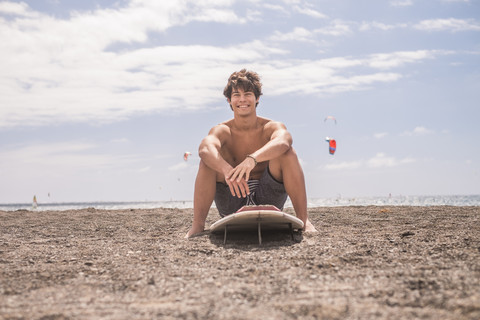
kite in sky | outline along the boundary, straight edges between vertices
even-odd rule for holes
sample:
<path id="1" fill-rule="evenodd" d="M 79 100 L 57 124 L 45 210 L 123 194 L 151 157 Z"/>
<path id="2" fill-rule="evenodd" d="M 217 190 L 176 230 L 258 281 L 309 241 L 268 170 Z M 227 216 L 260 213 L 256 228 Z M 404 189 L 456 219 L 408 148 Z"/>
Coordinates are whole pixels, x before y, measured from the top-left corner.
<path id="1" fill-rule="evenodd" d="M 184 160 L 187 161 L 189 156 L 193 155 L 192 154 L 192 153 L 187 151 L 187 152 L 184 153 Z"/>
<path id="2" fill-rule="evenodd" d="M 327 137 L 326 136 L 325 142 L 326 140 L 329 144 L 329 152 L 331 155 L 335 155 L 334 154 L 336 150 L 336 141 L 334 139 Z"/>
<path id="3" fill-rule="evenodd" d="M 337 121 L 335 117 L 333 116 L 327 116 L 324 120 L 325 123 L 327 120 L 331 120 L 335 122 L 336 125 L 337 123 Z"/>

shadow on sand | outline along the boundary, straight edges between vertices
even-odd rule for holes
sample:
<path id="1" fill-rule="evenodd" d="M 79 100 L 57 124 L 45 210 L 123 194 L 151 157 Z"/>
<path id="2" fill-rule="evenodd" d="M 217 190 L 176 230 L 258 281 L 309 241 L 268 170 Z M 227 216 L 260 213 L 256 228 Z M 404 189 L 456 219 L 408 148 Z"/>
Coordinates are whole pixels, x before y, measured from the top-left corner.
<path id="1" fill-rule="evenodd" d="M 219 247 L 229 248 L 233 247 L 239 249 L 249 250 L 253 248 L 262 249 L 291 246 L 301 242 L 303 239 L 303 233 L 300 231 L 294 231 L 292 240 L 292 235 L 289 231 L 281 230 L 263 230 L 261 237 L 261 244 L 259 241 L 258 233 L 255 231 L 230 231 L 227 236 L 226 243 L 224 243 L 224 232 L 210 233 L 209 236 L 211 243 Z"/>

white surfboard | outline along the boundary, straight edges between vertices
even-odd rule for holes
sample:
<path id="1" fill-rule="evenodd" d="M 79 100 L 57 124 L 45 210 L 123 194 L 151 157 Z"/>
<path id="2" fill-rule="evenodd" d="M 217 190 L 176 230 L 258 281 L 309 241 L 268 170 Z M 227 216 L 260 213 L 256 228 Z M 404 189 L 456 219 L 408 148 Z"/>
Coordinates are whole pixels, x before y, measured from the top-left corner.
<path id="1" fill-rule="evenodd" d="M 210 232 L 216 233 L 220 232 L 224 232 L 224 243 L 225 245 L 228 231 L 247 231 L 258 230 L 259 245 L 262 243 L 261 232 L 263 230 L 287 230 L 291 232 L 293 240 L 293 230 L 303 228 L 304 224 L 300 219 L 290 214 L 283 212 L 274 206 L 270 205 L 265 205 L 261 206 L 245 206 L 238 210 L 237 212 L 222 218 L 210 226 Z"/>

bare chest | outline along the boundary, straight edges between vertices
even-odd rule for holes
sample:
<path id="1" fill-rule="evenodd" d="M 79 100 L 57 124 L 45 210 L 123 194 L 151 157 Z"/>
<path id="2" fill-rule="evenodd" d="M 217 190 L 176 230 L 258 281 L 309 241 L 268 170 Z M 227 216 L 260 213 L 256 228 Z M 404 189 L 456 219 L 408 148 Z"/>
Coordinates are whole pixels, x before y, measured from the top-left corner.
<path id="1" fill-rule="evenodd" d="M 247 155 L 252 153 L 264 146 L 268 141 L 264 136 L 262 130 L 257 130 L 250 132 L 239 132 L 235 130 L 232 130 L 231 134 L 224 144 L 222 148 L 222 152 L 223 156 L 232 166 L 236 166 L 244 160 Z"/>

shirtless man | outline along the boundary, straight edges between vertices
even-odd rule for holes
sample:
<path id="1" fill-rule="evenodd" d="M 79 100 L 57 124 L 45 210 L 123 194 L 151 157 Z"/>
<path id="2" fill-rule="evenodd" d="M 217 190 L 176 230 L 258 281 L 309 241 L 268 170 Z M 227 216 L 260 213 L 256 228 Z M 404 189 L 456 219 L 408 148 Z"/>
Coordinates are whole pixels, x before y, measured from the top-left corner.
<path id="1" fill-rule="evenodd" d="M 261 83 L 257 73 L 244 69 L 231 75 L 224 90 L 224 94 L 234 114 L 233 118 L 212 128 L 209 133 L 202 141 L 199 147 L 200 164 L 195 183 L 193 224 L 186 236 L 188 238 L 203 231 L 207 215 L 214 200 L 217 208 L 222 217 L 235 212 L 244 205 L 254 205 L 269 204 L 282 209 L 288 195 L 292 202 L 297 217 L 304 222 L 304 232 L 316 232 L 315 228 L 308 219 L 306 190 L 303 172 L 292 144 L 292 138 L 284 124 L 257 116 L 256 110 L 261 93 Z"/>

